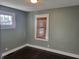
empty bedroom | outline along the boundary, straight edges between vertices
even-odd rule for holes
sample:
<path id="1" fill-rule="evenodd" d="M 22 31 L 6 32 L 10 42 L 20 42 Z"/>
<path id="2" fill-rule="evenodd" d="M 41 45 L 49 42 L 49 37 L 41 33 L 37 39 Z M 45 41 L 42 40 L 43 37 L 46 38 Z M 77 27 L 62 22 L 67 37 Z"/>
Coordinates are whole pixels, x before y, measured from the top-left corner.
<path id="1" fill-rule="evenodd" d="M 79 0 L 0 0 L 0 39 L 1 39 L 0 41 L 1 59 L 79 59 Z"/>

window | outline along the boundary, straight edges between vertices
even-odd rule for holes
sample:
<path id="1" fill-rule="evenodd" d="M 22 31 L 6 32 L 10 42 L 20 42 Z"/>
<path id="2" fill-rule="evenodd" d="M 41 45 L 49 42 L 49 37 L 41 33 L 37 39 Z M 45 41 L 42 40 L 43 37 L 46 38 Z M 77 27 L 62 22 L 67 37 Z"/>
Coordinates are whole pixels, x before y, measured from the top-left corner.
<path id="1" fill-rule="evenodd" d="M 3 25 L 12 25 L 12 16 L 8 15 L 0 15 L 1 23 L 0 24 Z"/>
<path id="2" fill-rule="evenodd" d="M 48 29 L 49 18 L 49 14 L 41 14 L 39 15 L 35 15 L 35 40 L 37 40 L 48 41 L 48 37 L 49 33 L 48 34 L 49 29 L 48 31 L 49 27 Z"/>
<path id="3" fill-rule="evenodd" d="M 0 11 L 0 21 L 1 29 L 4 29 L 15 28 L 15 14 L 13 13 L 2 11 Z"/>

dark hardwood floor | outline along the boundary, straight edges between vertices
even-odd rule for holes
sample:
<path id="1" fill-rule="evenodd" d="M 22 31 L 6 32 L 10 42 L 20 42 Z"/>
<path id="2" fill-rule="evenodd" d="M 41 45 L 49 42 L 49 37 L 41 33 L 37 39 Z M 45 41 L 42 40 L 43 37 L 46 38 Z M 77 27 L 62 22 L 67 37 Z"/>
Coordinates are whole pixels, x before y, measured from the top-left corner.
<path id="1" fill-rule="evenodd" d="M 39 49 L 30 47 L 26 47 L 22 49 L 8 55 L 3 58 L 4 59 L 76 59 L 78 58 L 73 58 L 71 57 L 58 54 L 46 51 Z"/>

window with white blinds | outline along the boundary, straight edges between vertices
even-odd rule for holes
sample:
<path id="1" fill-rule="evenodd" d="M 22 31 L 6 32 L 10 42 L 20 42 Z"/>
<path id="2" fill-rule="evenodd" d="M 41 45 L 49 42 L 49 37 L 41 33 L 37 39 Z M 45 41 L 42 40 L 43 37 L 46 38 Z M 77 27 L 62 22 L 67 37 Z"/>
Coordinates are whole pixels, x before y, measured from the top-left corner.
<path id="1" fill-rule="evenodd" d="M 4 11 L 0 11 L 0 21 L 1 29 L 6 29 L 15 28 L 15 14 L 13 13 Z"/>

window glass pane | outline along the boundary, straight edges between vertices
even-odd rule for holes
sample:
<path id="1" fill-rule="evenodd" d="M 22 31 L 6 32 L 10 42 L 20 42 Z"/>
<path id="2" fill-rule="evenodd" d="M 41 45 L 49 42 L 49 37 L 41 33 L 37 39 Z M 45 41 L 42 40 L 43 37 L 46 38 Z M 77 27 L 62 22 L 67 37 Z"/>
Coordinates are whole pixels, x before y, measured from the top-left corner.
<path id="1" fill-rule="evenodd" d="M 1 22 L 0 20 L 1 24 L 2 25 L 12 25 L 12 16 L 8 15 L 0 15 L 0 18 Z"/>
<path id="2" fill-rule="evenodd" d="M 15 28 L 16 25 L 15 22 L 16 24 L 15 19 L 15 13 L 9 12 L 4 11 L 0 10 L 0 22 L 1 28 L 0 29 L 10 29 Z"/>

